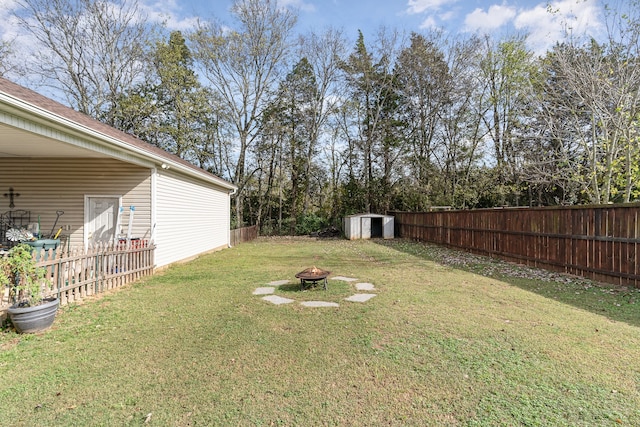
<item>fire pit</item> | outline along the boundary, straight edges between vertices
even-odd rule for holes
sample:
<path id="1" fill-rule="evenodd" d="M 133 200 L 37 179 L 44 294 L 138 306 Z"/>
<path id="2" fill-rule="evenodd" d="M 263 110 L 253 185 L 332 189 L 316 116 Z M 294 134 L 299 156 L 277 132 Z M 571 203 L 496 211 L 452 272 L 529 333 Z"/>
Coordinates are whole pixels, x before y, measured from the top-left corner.
<path id="1" fill-rule="evenodd" d="M 312 286 L 316 286 L 318 282 L 322 281 L 324 290 L 327 290 L 327 278 L 332 272 L 324 270 L 318 268 L 314 266 L 314 267 L 305 269 L 294 276 L 300 280 L 300 289 L 304 290 L 307 285 L 310 287 Z"/>

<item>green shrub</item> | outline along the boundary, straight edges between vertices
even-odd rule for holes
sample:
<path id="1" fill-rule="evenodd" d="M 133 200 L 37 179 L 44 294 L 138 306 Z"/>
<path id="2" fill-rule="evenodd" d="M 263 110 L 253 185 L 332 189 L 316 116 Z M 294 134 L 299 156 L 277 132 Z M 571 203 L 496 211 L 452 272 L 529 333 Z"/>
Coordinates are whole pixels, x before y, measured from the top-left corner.
<path id="1" fill-rule="evenodd" d="M 305 235 L 320 231 L 327 226 L 328 220 L 324 218 L 312 213 L 303 215 L 297 218 L 296 226 L 295 230 L 297 235 Z"/>

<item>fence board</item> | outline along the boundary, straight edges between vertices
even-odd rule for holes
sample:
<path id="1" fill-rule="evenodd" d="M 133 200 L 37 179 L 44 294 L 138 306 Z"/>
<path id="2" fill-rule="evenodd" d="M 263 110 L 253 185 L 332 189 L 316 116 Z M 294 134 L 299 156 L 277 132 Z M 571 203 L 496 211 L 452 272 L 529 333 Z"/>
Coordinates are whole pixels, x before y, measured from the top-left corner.
<path id="1" fill-rule="evenodd" d="M 43 251 L 35 254 L 38 266 L 46 269 L 46 275 L 50 280 L 52 287 L 46 296 L 58 296 L 61 305 L 82 300 L 83 298 L 117 288 L 146 276 L 152 275 L 155 266 L 154 257 L 155 245 L 144 242 L 138 242 L 134 244 L 124 243 L 114 245 L 93 247 L 87 250 L 75 249 L 67 253 L 50 251 Z M 0 309 L 10 305 L 6 290 L 0 304 Z"/>
<path id="2" fill-rule="evenodd" d="M 231 230 L 230 235 L 230 245 L 235 246 L 240 243 L 250 241 L 256 239 L 258 235 L 258 231 L 257 224 L 253 226 L 245 227 L 237 229 Z"/>
<path id="3" fill-rule="evenodd" d="M 506 260 L 587 277 L 595 280 L 640 287 L 640 241 L 639 204 L 530 208 L 481 209 L 463 211 L 411 212 L 395 212 L 396 236 L 430 242 L 485 255 L 499 257 Z"/>

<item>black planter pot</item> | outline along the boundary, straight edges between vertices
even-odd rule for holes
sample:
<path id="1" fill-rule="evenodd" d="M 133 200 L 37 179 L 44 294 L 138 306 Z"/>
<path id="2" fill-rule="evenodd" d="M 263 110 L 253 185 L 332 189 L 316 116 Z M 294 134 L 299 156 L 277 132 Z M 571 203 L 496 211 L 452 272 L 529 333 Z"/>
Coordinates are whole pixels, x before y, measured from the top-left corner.
<path id="1" fill-rule="evenodd" d="M 12 306 L 8 308 L 8 315 L 17 332 L 22 333 L 33 333 L 42 331 L 48 329 L 53 323 L 59 304 L 59 300 L 55 298 L 44 299 L 42 304 L 31 307 L 20 307 Z"/>

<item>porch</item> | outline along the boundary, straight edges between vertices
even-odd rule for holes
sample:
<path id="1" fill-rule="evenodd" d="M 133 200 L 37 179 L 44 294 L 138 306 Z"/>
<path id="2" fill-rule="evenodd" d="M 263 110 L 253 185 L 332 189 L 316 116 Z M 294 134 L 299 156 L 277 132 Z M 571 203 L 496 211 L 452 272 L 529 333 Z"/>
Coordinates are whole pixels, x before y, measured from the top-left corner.
<path id="1" fill-rule="evenodd" d="M 162 267 L 214 250 L 229 247 L 230 198 L 236 186 L 170 153 L 82 114 L 30 90 L 0 78 L 0 137 L 3 141 L 0 156 L 0 219 L 0 233 L 11 228 L 37 228 L 40 238 L 60 237 L 62 246 L 87 248 L 99 244 L 106 244 L 126 236 L 154 242 L 153 256 L 155 267 Z M 101 257 L 91 273 L 82 273 L 76 280 L 60 279 L 59 289 L 87 281 L 100 289 L 101 274 L 105 274 L 107 282 L 120 279 L 119 275 L 132 273 L 118 270 L 102 272 Z M 75 265 L 61 265 L 62 272 L 78 270 Z M 18 221 L 14 214 L 19 210 L 28 213 Z M 7 239 L 0 235 L 0 243 L 8 247 Z M 109 252 L 103 255 L 110 259 L 117 255 Z M 58 212 L 65 212 L 60 219 Z"/>

